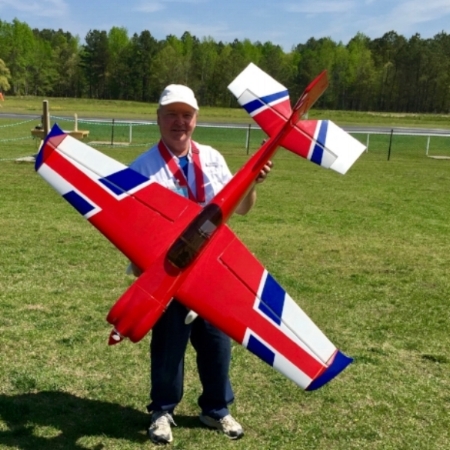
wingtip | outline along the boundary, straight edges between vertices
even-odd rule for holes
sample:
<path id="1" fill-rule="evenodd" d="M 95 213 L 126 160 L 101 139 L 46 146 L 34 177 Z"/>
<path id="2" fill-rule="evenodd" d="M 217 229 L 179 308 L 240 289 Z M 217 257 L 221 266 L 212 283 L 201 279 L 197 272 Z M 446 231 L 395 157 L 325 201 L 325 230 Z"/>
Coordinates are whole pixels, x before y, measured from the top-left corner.
<path id="1" fill-rule="evenodd" d="M 45 161 L 46 159 L 54 149 L 66 135 L 64 131 L 57 125 L 59 124 L 54 124 L 52 128 L 43 141 L 39 149 L 39 151 L 36 157 L 35 164 L 35 171 L 38 172 L 41 166 Z M 47 144 L 54 141 L 52 146 L 48 146 Z"/>
<path id="2" fill-rule="evenodd" d="M 337 155 L 337 157 L 331 164 L 329 168 L 334 171 L 340 173 L 344 176 L 366 149 L 366 146 L 357 139 L 331 121 L 328 121 L 328 125 L 327 146 L 333 154 Z"/>
<path id="3" fill-rule="evenodd" d="M 352 363 L 353 359 L 347 356 L 338 350 L 335 354 L 333 359 L 328 369 L 324 372 L 309 385 L 306 389 L 306 391 L 310 391 L 318 389 L 330 381 L 334 378 L 341 372 L 350 364 Z"/>
<path id="4" fill-rule="evenodd" d="M 287 91 L 287 88 L 273 78 L 253 63 L 250 63 L 228 86 L 228 90 L 238 99 L 247 91 L 251 91 L 253 95 L 259 98 L 279 92 L 283 92 Z"/>

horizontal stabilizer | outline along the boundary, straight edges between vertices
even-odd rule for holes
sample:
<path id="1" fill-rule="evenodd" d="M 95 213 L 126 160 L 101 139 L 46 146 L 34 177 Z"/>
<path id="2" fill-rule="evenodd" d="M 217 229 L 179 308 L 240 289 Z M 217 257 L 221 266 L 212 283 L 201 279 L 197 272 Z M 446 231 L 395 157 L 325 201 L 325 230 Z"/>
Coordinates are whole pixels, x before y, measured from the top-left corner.
<path id="1" fill-rule="evenodd" d="M 282 141 L 280 145 L 288 150 L 325 168 L 331 169 L 341 174 L 345 174 L 363 152 L 366 148 L 363 144 L 332 122 L 328 120 L 300 120 L 285 137 Z"/>
<path id="2" fill-rule="evenodd" d="M 237 77 L 228 87 L 239 103 L 263 130 L 269 136 L 275 135 L 282 127 L 292 112 L 289 96 L 288 89 L 271 77 L 251 62 Z"/>
<path id="3" fill-rule="evenodd" d="M 350 169 L 354 163 L 366 149 L 366 146 L 339 127 L 331 121 L 328 121 L 327 134 L 325 144 L 331 152 L 337 155 L 337 159 L 332 164 L 329 168 L 341 174 L 345 174 Z"/>
<path id="4" fill-rule="evenodd" d="M 287 89 L 252 63 L 227 87 L 236 97 L 238 102 L 270 137 L 276 136 L 288 120 L 292 127 L 281 140 L 279 145 L 290 151 L 323 167 L 331 169 L 344 175 L 365 149 L 364 145 L 329 120 L 302 120 L 302 118 L 327 88 L 328 80 L 326 70 L 319 74 L 307 87 L 296 103 L 292 112 Z"/>
<path id="5" fill-rule="evenodd" d="M 239 103 L 252 117 L 256 116 L 263 110 L 269 106 L 280 114 L 285 118 L 289 117 L 291 113 L 291 108 L 289 100 L 289 94 L 287 88 L 271 77 L 254 64 L 250 63 L 230 84 L 228 88 L 237 99 Z"/>

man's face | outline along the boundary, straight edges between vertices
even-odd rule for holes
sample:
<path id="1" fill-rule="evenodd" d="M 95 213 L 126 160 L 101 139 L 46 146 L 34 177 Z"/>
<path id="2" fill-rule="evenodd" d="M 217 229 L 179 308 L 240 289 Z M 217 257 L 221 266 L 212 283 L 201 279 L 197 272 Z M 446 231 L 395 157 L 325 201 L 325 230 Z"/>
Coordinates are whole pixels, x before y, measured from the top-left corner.
<path id="1" fill-rule="evenodd" d="M 162 139 L 172 152 L 180 156 L 184 154 L 188 151 L 191 137 L 196 125 L 197 115 L 197 111 L 188 105 L 183 103 L 174 103 L 164 106 L 160 106 L 157 115 L 157 122 L 159 126 Z"/>

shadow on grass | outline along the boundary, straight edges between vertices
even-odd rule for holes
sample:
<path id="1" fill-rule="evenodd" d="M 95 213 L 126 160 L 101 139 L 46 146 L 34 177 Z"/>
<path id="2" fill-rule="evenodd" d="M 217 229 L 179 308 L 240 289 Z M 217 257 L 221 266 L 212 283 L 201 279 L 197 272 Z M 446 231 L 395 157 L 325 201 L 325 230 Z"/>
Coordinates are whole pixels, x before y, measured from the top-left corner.
<path id="1" fill-rule="evenodd" d="M 80 398 L 70 394 L 56 391 L 47 391 L 38 393 L 9 396 L 0 394 L 0 418 L 6 423 L 7 429 L 0 429 L 0 447 L 5 448 L 12 447 L 23 450 L 49 449 L 47 450 L 64 449 L 68 450 L 86 448 L 76 442 L 81 438 L 88 439 L 103 436 L 107 438 L 121 439 L 142 444 L 148 440 L 145 432 L 149 424 L 150 417 L 147 413 L 117 404 Z M 101 443 L 92 448 L 99 450 L 105 448 Z"/>

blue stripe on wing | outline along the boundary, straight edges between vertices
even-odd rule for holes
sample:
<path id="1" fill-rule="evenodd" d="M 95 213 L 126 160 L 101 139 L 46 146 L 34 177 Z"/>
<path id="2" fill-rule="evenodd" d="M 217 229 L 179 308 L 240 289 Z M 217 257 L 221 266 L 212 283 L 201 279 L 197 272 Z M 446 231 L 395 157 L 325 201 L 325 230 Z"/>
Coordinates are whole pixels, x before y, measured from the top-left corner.
<path id="1" fill-rule="evenodd" d="M 270 105 L 271 103 L 284 98 L 288 98 L 289 94 L 287 90 L 286 90 L 266 96 L 256 99 L 244 105 L 242 105 L 249 114 L 251 115 L 253 112 L 266 105 Z"/>
<path id="2" fill-rule="evenodd" d="M 62 194 L 63 198 L 67 200 L 78 212 L 84 216 L 96 208 L 94 205 L 90 203 L 77 193 L 74 191 L 70 191 L 63 195 Z"/>
<path id="3" fill-rule="evenodd" d="M 263 343 L 258 339 L 252 335 L 250 335 L 249 340 L 247 345 L 247 349 L 253 353 L 261 359 L 268 364 L 273 367 L 274 362 L 275 358 L 275 353 L 271 350 Z"/>
<path id="4" fill-rule="evenodd" d="M 98 180 L 103 184 L 115 194 L 120 195 L 125 192 L 129 191 L 144 183 L 148 181 L 148 178 L 132 169 L 126 168 L 122 170 L 107 176 Z"/>
<path id="5" fill-rule="evenodd" d="M 285 299 L 286 292 L 284 290 L 271 275 L 272 274 L 268 273 L 265 281 L 261 296 L 261 300 L 258 306 L 258 308 L 260 311 L 279 325 L 281 325 L 281 319 L 283 311 Z"/>
<path id="6" fill-rule="evenodd" d="M 320 127 L 316 142 L 313 151 L 312 155 L 310 159 L 313 162 L 321 166 L 324 151 L 325 143 L 326 138 L 328 130 L 328 121 L 324 120 L 325 121 L 321 121 Z"/>

